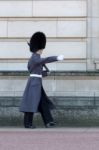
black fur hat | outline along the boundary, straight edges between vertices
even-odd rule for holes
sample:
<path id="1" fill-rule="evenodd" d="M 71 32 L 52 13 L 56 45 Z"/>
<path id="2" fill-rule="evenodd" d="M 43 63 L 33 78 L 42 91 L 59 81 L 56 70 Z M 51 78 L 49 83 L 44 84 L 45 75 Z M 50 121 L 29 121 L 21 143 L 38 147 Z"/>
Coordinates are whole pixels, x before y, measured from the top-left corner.
<path id="1" fill-rule="evenodd" d="M 34 53 L 39 50 L 44 49 L 46 45 L 46 37 L 44 33 L 42 32 L 37 32 L 33 34 L 30 40 L 29 47 L 30 45 L 30 51 Z"/>

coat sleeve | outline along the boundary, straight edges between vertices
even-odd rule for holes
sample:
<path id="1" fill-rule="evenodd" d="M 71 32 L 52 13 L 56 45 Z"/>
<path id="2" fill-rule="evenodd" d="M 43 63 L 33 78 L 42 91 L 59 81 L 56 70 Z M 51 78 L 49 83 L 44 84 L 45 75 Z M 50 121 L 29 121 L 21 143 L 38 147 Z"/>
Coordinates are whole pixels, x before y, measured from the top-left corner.
<path id="1" fill-rule="evenodd" d="M 53 56 L 49 57 L 36 59 L 34 60 L 36 64 L 41 65 L 39 64 L 43 65 L 47 63 L 49 63 L 57 61 L 57 56 Z"/>

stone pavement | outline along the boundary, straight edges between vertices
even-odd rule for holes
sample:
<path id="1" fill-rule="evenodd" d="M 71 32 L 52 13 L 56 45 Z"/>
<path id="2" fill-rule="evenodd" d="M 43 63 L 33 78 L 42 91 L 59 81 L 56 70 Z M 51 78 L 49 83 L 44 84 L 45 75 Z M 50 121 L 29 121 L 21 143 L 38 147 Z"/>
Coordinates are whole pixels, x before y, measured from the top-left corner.
<path id="1" fill-rule="evenodd" d="M 15 128 L 0 128 L 0 150 L 99 150 L 99 128 L 57 128 L 49 129 L 41 128 L 33 129 Z"/>

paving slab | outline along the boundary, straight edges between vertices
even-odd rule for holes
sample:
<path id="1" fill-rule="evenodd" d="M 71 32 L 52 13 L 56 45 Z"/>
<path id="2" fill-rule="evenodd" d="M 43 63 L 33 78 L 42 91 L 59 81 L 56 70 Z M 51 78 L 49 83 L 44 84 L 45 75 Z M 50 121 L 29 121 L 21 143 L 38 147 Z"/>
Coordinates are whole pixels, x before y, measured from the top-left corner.
<path id="1" fill-rule="evenodd" d="M 52 128 L 48 129 L 44 128 L 31 129 L 17 128 L 0 128 L 0 150 L 99 150 L 99 128 Z"/>

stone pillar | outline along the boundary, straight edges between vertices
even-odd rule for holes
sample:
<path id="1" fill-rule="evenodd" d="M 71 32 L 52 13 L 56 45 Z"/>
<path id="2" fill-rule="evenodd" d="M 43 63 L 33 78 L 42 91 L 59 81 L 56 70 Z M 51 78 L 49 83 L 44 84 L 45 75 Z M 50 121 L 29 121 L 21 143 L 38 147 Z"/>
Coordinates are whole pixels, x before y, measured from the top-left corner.
<path id="1" fill-rule="evenodd" d="M 92 0 L 92 58 L 94 61 L 95 65 L 95 69 L 98 70 L 99 68 L 99 1 L 97 0 Z"/>

